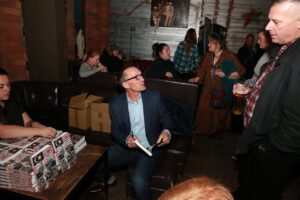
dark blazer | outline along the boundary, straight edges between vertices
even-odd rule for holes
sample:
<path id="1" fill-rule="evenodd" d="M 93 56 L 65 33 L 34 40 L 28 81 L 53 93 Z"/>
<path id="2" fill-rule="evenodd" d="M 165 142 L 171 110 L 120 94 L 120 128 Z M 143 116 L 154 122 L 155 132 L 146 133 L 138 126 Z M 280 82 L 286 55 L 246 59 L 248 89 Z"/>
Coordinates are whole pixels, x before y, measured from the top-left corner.
<path id="1" fill-rule="evenodd" d="M 172 129 L 172 121 L 169 113 L 166 109 L 161 99 L 159 92 L 156 92 L 147 90 L 142 92 L 141 92 L 143 104 L 146 135 L 146 136 L 150 145 L 154 144 L 158 138 L 160 134 L 164 129 L 168 129 L 171 133 Z M 127 99 L 126 93 L 123 93 L 112 100 L 109 105 L 109 111 L 112 123 L 111 127 L 111 131 L 112 135 L 116 140 L 116 142 L 127 148 L 126 139 L 130 133 L 131 129 L 130 122 Z"/>
<path id="2" fill-rule="evenodd" d="M 300 39 L 298 39 L 280 56 L 276 62 L 273 70 L 269 74 L 265 82 L 262 86 L 259 98 L 258 98 L 252 118 L 248 126 L 238 140 L 237 149 L 238 153 L 246 153 L 254 146 L 264 140 L 268 140 L 273 147 L 279 151 L 289 153 L 300 152 L 300 59 L 299 55 L 300 49 Z"/>

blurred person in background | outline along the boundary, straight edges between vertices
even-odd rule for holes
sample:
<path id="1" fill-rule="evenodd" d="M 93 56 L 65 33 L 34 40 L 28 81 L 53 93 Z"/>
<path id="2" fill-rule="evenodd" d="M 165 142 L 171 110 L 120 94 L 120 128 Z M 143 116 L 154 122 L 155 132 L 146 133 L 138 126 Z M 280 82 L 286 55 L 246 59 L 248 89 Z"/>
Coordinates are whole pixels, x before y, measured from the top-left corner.
<path id="1" fill-rule="evenodd" d="M 196 33 L 195 29 L 191 28 L 186 33 L 184 41 L 182 41 L 178 44 L 174 57 L 174 62 L 176 71 L 177 71 L 182 79 L 189 79 L 193 77 L 195 71 L 198 69 L 200 60 L 199 50 L 198 50 Z"/>
<path id="2" fill-rule="evenodd" d="M 102 73 L 106 73 L 108 69 L 99 62 L 100 55 L 98 51 L 96 51 L 92 50 L 87 53 L 86 57 L 80 67 L 79 72 L 79 76 L 82 78 L 86 78 L 90 76 L 99 72 Z"/>
<path id="3" fill-rule="evenodd" d="M 209 51 L 205 53 L 204 57 L 198 70 L 195 77 L 189 80 L 189 82 L 194 83 L 202 83 L 202 88 L 201 95 L 199 101 L 196 119 L 196 128 L 195 132 L 199 134 L 206 135 L 210 135 L 217 134 L 223 131 L 231 126 L 230 113 L 231 108 L 232 88 L 226 88 L 224 83 L 230 83 L 225 85 L 227 86 L 232 87 L 232 83 L 236 81 L 245 74 L 245 69 L 233 52 L 227 49 L 224 40 L 220 35 L 216 33 L 212 33 L 209 37 L 209 41 L 208 45 Z M 228 99 L 227 98 L 228 103 L 222 108 L 214 108 L 211 103 L 213 88 L 217 91 L 225 91 Z"/>
<path id="4" fill-rule="evenodd" d="M 170 59 L 170 49 L 168 45 L 164 43 L 161 43 L 156 46 L 156 58 L 149 68 L 144 72 L 145 77 L 148 78 L 156 78 L 160 79 L 165 78 L 177 78 L 179 77 L 175 69 L 174 64 Z"/>

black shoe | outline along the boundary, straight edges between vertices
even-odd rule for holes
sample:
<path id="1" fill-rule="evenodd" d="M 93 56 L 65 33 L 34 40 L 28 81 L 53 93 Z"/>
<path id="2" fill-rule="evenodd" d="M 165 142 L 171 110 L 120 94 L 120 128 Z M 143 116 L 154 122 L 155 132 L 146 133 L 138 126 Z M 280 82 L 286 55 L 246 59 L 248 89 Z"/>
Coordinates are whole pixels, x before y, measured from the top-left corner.
<path id="1" fill-rule="evenodd" d="M 109 179 L 108 177 L 107 184 L 110 186 L 115 185 L 117 181 L 116 177 L 112 174 L 110 174 Z"/>
<path id="2" fill-rule="evenodd" d="M 104 191 L 104 187 L 103 184 L 98 182 L 98 183 L 91 187 L 88 191 L 91 193 L 98 193 L 99 192 L 100 193 Z"/>
<path id="3" fill-rule="evenodd" d="M 94 193 L 100 192 L 100 194 L 103 190 L 104 192 L 104 185 L 103 181 L 101 184 L 101 182 L 97 182 L 97 183 L 90 187 L 89 192 Z M 112 174 L 111 173 L 107 181 L 107 185 L 110 186 L 115 185 L 117 181 L 116 177 Z"/>

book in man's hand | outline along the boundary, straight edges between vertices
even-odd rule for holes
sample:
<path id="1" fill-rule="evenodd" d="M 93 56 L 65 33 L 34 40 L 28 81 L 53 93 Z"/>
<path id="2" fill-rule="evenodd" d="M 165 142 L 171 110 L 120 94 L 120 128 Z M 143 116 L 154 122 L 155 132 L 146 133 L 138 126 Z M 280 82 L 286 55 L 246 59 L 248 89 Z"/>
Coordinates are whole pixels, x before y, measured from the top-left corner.
<path id="1" fill-rule="evenodd" d="M 147 155 L 152 156 L 152 152 L 150 151 L 141 144 L 138 140 L 134 140 L 134 143 L 147 154 Z"/>

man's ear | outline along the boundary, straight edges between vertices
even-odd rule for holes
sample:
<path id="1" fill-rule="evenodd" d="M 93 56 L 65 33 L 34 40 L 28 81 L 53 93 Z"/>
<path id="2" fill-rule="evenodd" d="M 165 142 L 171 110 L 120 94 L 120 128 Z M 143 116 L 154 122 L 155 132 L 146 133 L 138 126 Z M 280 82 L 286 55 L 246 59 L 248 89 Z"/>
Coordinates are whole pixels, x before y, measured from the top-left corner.
<path id="1" fill-rule="evenodd" d="M 122 85 L 123 88 L 128 89 L 129 88 L 129 84 L 127 82 L 123 82 Z"/>
<path id="2" fill-rule="evenodd" d="M 299 31 L 300 29 L 300 17 L 296 22 L 296 26 Z"/>

